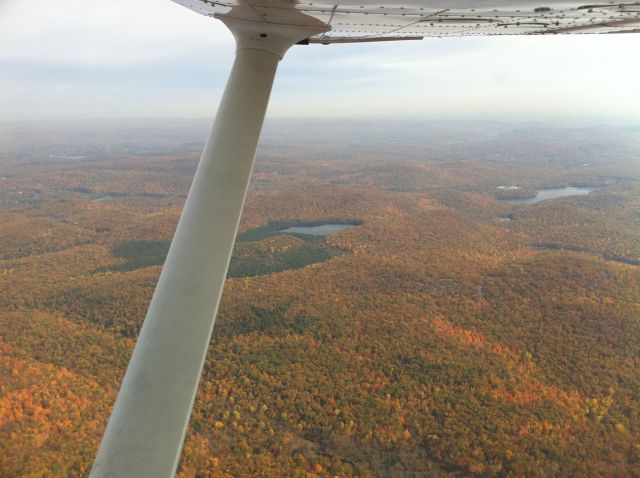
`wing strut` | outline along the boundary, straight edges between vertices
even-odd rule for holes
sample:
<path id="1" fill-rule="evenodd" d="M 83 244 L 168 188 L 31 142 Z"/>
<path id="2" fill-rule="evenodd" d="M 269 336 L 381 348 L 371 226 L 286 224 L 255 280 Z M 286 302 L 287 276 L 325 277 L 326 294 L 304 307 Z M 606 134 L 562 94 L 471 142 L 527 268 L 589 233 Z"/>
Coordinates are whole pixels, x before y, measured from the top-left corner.
<path id="1" fill-rule="evenodd" d="M 258 141 L 278 63 L 290 46 L 321 31 L 316 27 L 312 28 L 235 21 L 224 20 L 236 37 L 237 49 L 235 60 L 213 127 L 208 138 L 161 274 L 90 475 L 94 478 L 161 478 L 175 475 L 222 291 L 254 161 Z"/>

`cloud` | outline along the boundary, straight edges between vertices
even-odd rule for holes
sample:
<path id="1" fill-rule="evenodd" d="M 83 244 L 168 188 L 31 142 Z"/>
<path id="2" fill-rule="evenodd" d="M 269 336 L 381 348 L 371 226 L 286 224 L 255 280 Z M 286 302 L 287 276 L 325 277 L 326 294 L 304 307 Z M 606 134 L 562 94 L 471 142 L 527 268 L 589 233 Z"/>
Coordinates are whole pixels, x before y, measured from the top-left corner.
<path id="1" fill-rule="evenodd" d="M 491 116 L 510 114 L 519 116 L 568 114 L 585 115 L 622 115 L 640 120 L 640 95 L 636 93 L 640 69 L 640 34 L 591 36 L 446 38 L 394 43 L 293 47 L 280 66 L 269 113 L 275 116 L 413 116 L 462 115 Z M 0 0 L 0 119 L 125 116 L 212 116 L 231 65 L 234 51 L 232 36 L 220 22 L 201 16 L 168 0 L 28 0 Z"/>
<path id="2" fill-rule="evenodd" d="M 197 56 L 206 49 L 214 59 L 223 48 L 232 48 L 233 38 L 222 25 L 188 10 L 168 0 L 112 0 L 104 1 L 72 0 L 28 0 L 3 0 L 0 12 L 0 61 L 104 68 L 130 66 L 170 60 L 180 56 Z"/>
<path id="3" fill-rule="evenodd" d="M 287 91 L 277 88 L 278 104 L 273 110 L 278 114 L 306 109 L 316 114 L 345 115 L 397 115 L 420 116 L 472 114 L 478 116 L 510 115 L 515 116 L 598 115 L 621 115 L 640 121 L 640 98 L 636 84 L 640 74 L 640 58 L 632 54 L 640 45 L 640 35 L 580 35 L 545 37 L 503 37 L 428 39 L 424 41 L 378 45 L 358 45 L 332 57 L 312 58 L 308 67 L 300 67 L 301 57 L 285 76 L 295 76 L 296 82 L 283 80 L 278 85 L 286 84 Z M 297 85 L 304 85 L 301 78 L 321 78 L 324 86 L 323 100 L 316 101 L 313 94 L 307 95 Z"/>

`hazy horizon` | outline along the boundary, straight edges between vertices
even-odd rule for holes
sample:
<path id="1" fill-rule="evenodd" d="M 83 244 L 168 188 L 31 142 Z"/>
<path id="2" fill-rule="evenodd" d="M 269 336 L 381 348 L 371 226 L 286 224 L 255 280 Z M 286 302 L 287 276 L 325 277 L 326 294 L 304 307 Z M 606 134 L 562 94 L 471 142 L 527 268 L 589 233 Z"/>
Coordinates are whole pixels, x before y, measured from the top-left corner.
<path id="1" fill-rule="evenodd" d="M 405 122 L 478 123 L 501 123 L 513 125 L 547 125 L 558 127 L 580 128 L 594 126 L 640 126 L 640 117 L 626 116 L 579 116 L 543 117 L 493 116 L 471 115 L 397 116 L 306 116 L 302 115 L 278 116 L 267 114 L 264 123 L 274 122 L 351 122 L 355 123 L 378 122 L 401 123 Z M 106 117 L 92 116 L 67 118 L 63 117 L 55 118 L 35 118 L 10 120 L 0 119 L 0 126 L 10 127 L 24 125 L 64 125 L 76 123 L 107 123 L 111 124 L 124 123 L 165 123 L 173 121 L 178 122 L 205 122 L 212 123 L 215 118 L 217 110 L 213 109 L 211 114 L 207 116 L 136 116 Z"/>

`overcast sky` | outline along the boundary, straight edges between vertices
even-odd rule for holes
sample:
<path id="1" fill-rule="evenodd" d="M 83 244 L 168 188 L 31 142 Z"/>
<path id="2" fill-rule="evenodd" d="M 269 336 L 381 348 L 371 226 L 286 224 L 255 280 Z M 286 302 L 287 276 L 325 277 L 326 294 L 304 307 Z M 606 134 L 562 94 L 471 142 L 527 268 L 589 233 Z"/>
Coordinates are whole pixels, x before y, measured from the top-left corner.
<path id="1" fill-rule="evenodd" d="M 496 118 L 544 119 L 560 117 L 617 117 L 640 122 L 640 34 L 602 36 L 504 37 L 437 39 L 394 43 L 293 47 L 280 65 L 269 111 L 271 117 L 421 117 L 462 116 Z M 0 0 L 0 120 L 124 117 L 213 117 L 233 59 L 233 39 L 220 22 L 203 17 L 167 0 Z"/>

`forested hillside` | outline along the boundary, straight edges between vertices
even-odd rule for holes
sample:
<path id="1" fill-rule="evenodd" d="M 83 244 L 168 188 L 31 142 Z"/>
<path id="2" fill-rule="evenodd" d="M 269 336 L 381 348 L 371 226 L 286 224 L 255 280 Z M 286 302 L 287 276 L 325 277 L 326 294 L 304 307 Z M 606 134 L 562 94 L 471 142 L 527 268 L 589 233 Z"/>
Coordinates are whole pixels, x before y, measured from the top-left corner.
<path id="1" fill-rule="evenodd" d="M 266 129 L 180 466 L 179 477 L 275 477 L 640 476 L 640 134 L 636 128 L 572 130 L 547 127 L 424 123 L 407 129 L 346 123 L 341 130 L 320 124 L 317 137 L 288 129 L 277 121 Z M 185 125 L 173 138 L 146 128 L 142 140 L 84 133 L 74 150 L 72 132 L 53 143 L 54 132 L 40 135 L 31 148 L 22 133 L 0 155 L 0 477 L 82 477 L 88 473 L 183 204 L 199 152 Z M 516 185 L 528 191 L 569 186 L 594 188 L 590 194 L 521 205 L 501 199 L 496 187 Z M 343 223 L 353 227 L 325 237 L 282 233 L 287 227 Z M 322 134 L 336 136 L 334 143 L 321 143 Z"/>

